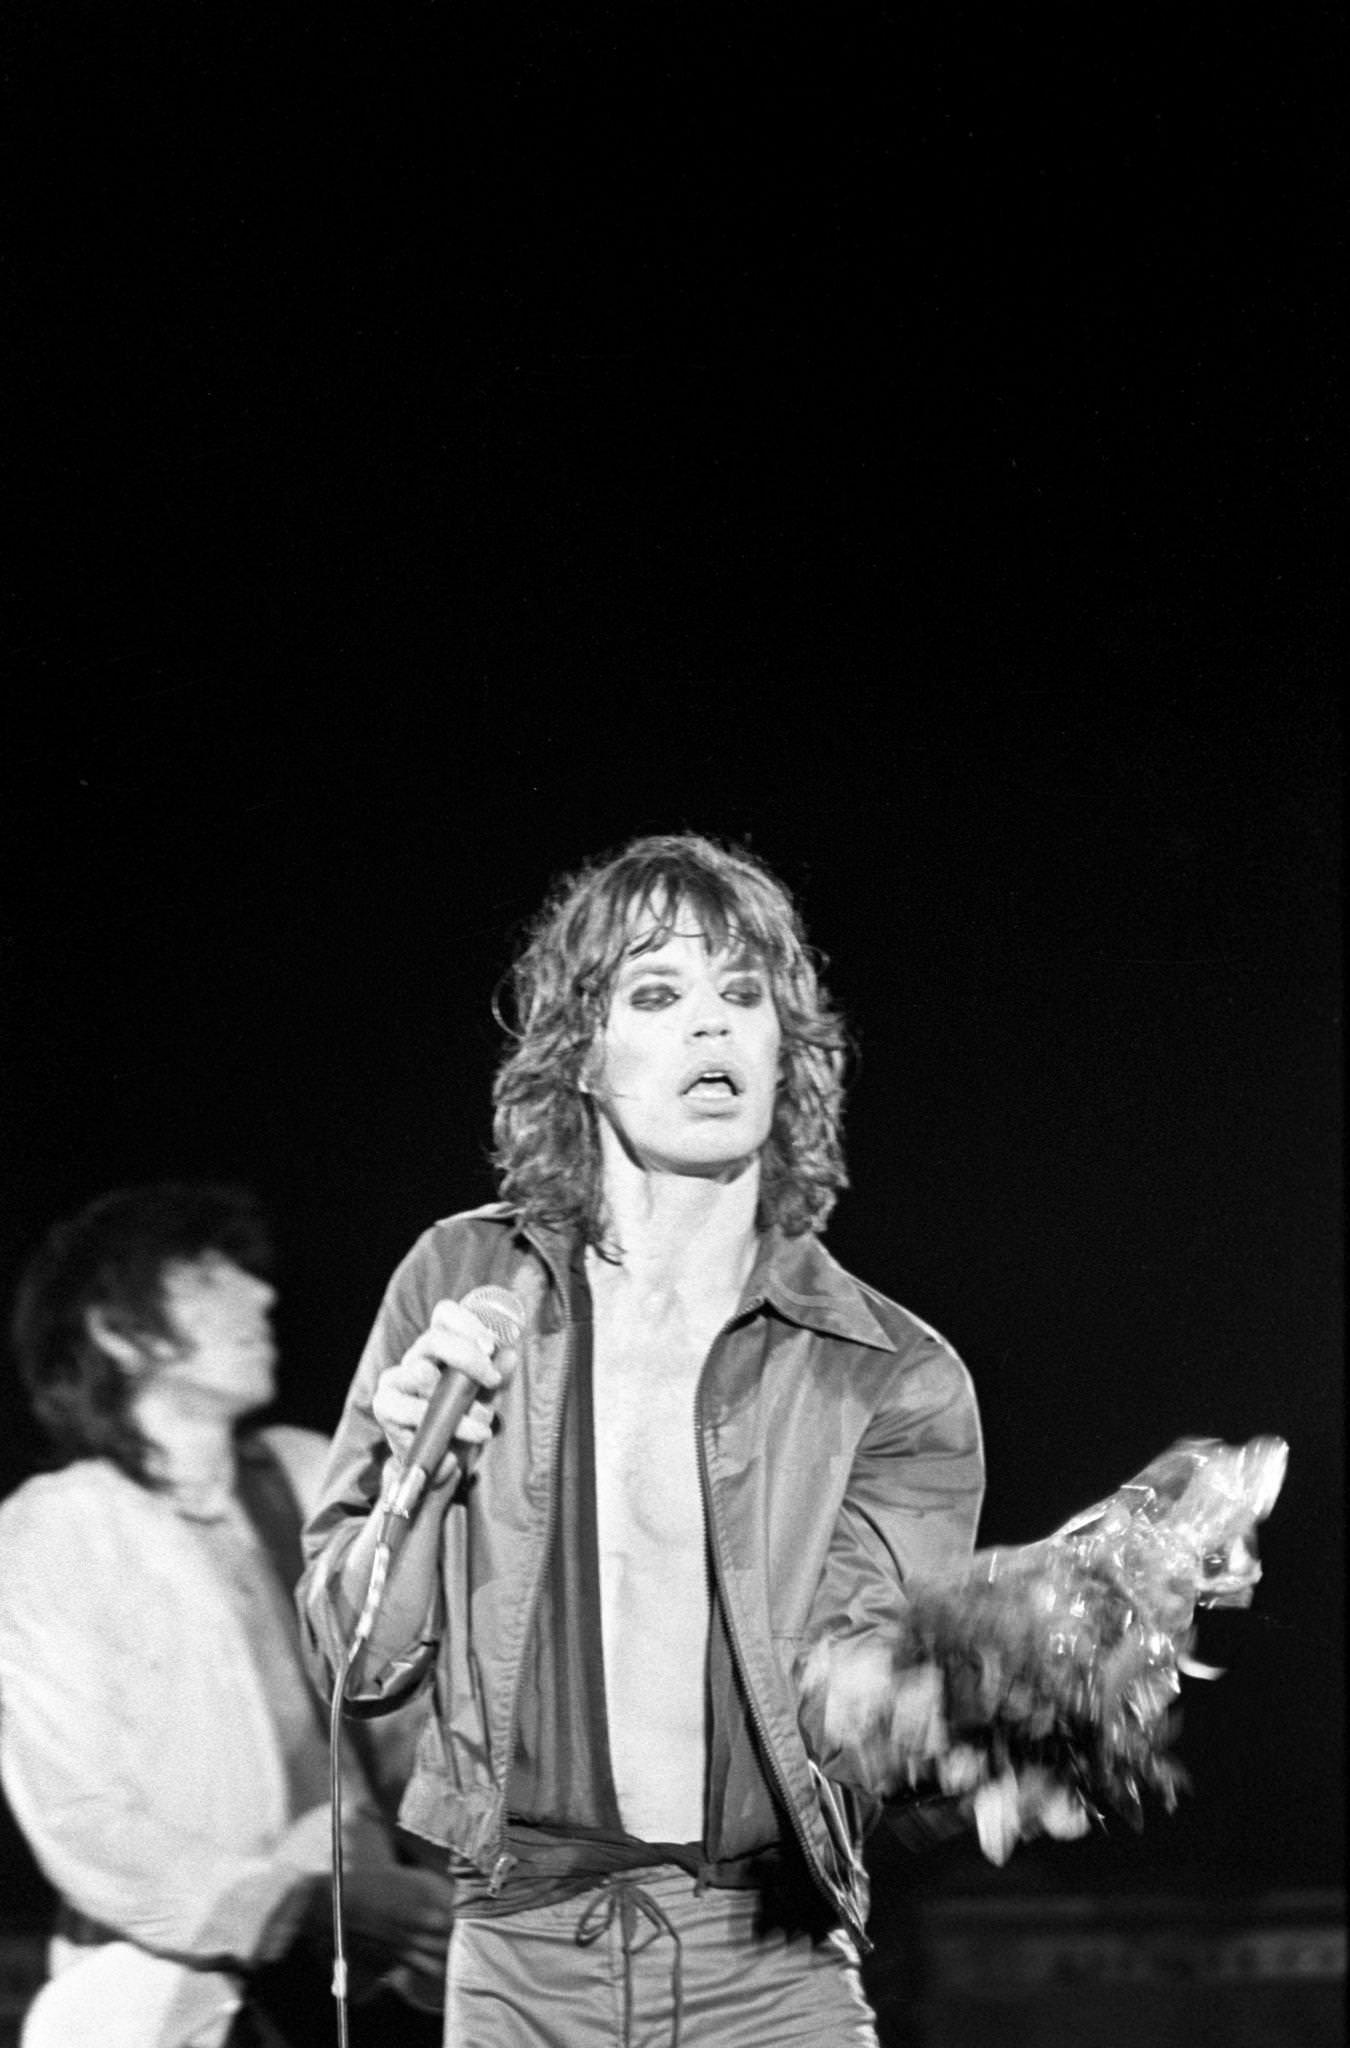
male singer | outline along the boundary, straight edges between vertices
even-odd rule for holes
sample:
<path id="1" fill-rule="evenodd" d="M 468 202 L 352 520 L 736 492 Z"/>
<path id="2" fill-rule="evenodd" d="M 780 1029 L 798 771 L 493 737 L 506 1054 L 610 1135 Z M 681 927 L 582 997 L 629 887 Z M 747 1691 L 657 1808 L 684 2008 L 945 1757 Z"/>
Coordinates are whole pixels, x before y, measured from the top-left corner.
<path id="1" fill-rule="evenodd" d="M 432 1389 L 444 1371 L 469 1377 L 482 1393 L 413 1516 L 348 1692 L 364 1712 L 380 1712 L 429 1680 L 435 1696 L 401 1817 L 457 1880 L 445 2028 L 455 2048 L 667 2042 L 760 2048 L 876 2041 L 857 1967 L 867 1913 L 860 1830 L 876 1810 L 863 1759 L 802 1700 L 801 1658 L 813 1644 L 861 1643 L 903 1610 L 906 1575 L 970 1555 L 984 1483 L 976 1402 L 964 1366 L 934 1331 L 840 1269 L 817 1236 L 846 1180 L 839 1139 L 843 1042 L 784 887 L 746 854 L 682 835 L 640 840 L 564 884 L 541 914 L 516 969 L 517 1027 L 494 1086 L 501 1203 L 434 1224 L 395 1273 L 349 1395 L 307 1545 L 300 1604 L 315 1671 L 329 1687 L 362 1610 L 378 1535 Z M 499 1351 L 462 1298 L 485 1282 L 518 1295 L 527 1325 L 520 1345 Z"/>

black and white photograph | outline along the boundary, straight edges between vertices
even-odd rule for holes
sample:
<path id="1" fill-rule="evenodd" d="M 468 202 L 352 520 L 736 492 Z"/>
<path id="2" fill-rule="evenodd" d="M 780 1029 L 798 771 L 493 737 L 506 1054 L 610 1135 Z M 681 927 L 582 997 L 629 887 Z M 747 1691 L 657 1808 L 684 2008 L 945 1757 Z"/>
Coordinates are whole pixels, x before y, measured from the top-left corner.
<path id="1" fill-rule="evenodd" d="M 1345 20 L 1332 8 L 1006 8 L 401 5 L 372 10 L 13 2 L 4 22 L 0 383 L 5 411 L 0 949 L 0 2048 L 1332 2048 L 1344 2039 L 1344 1609 L 1342 1001 Z"/>

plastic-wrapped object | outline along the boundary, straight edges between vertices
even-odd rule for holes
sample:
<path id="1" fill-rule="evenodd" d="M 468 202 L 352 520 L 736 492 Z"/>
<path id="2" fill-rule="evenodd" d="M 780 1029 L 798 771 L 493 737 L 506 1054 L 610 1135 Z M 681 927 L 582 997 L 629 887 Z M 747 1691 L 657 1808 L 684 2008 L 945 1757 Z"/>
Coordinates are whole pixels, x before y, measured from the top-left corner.
<path id="1" fill-rule="evenodd" d="M 1208 1439 L 1180 1439 L 1125 1485 L 1034 1545 L 983 1550 L 961 1573 L 909 1584 L 905 1616 L 888 1639 L 818 1644 L 802 1668 L 804 1717 L 870 1790 L 890 1795 L 906 1787 L 971 1796 L 986 1853 L 999 1862 L 1022 1832 L 1078 1833 L 1107 1804 L 1142 1826 L 1142 1794 L 1152 1791 L 1171 1811 L 1186 1779 L 1169 1751 L 1182 1675 L 1218 1676 L 1191 1660 L 1196 1607 L 1248 1606 L 1260 1574 L 1255 1532 L 1278 1498 L 1289 1453 L 1281 1438 L 1259 1437 L 1239 1447 Z"/>

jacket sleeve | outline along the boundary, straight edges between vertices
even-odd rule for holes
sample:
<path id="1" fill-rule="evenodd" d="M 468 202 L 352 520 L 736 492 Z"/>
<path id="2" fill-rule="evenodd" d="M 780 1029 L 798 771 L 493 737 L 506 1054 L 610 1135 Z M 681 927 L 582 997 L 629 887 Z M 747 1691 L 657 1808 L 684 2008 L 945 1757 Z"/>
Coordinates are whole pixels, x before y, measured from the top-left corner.
<path id="1" fill-rule="evenodd" d="M 972 1556 L 984 1489 L 984 1459 L 977 1403 L 968 1371 L 941 1339 L 926 1339 L 915 1353 L 900 1360 L 858 1444 L 812 1606 L 802 1665 L 802 1726 L 812 1753 L 829 1775 L 874 1795 L 896 1789 L 887 1780 L 888 1746 L 877 1742 L 879 1722 L 889 1723 L 895 1705 L 893 1652 L 904 1636 L 907 1582 L 961 1566 Z M 924 1713 L 932 1693 L 915 1699 L 915 1711 Z"/>
<path id="2" fill-rule="evenodd" d="M 372 1410 L 379 1377 L 428 1326 L 435 1303 L 454 1285 L 433 1254 L 430 1232 L 425 1234 L 397 1269 L 379 1311 L 350 1388 L 303 1538 L 305 1566 L 296 1592 L 302 1648 L 309 1673 L 325 1698 L 330 1698 L 367 1598 L 374 1563 L 381 1491 L 394 1475 L 386 1441 Z M 440 1532 L 447 1489 L 429 1489 L 384 1589 L 373 1630 L 349 1677 L 344 1698 L 356 1713 L 381 1714 L 407 1702 L 428 1675 L 446 1620 L 440 1569 Z"/>
<path id="3" fill-rule="evenodd" d="M 383 1714 L 364 1729 L 358 1750 L 348 1753 L 348 1789 L 344 1797 L 344 1812 L 350 1821 L 358 1806 L 367 1818 L 377 1813 L 392 1822 L 408 1779 L 426 1705 L 426 1696 L 418 1696 L 405 1707 Z M 285 1470 L 303 1518 L 310 1517 L 319 1503 L 331 1449 L 330 1440 L 311 1430 L 275 1424 L 263 1432 Z M 355 1785 L 362 1787 L 359 1796 L 352 1792 Z"/>

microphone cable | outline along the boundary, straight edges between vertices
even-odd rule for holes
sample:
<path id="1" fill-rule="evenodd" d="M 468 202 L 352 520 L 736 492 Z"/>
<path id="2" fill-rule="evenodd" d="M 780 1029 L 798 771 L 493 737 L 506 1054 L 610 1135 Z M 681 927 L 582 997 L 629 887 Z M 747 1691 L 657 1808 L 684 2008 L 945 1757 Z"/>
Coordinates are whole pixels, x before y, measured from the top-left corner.
<path id="1" fill-rule="evenodd" d="M 346 1690 L 357 1657 L 372 1633 L 393 1558 L 391 1524 L 397 1516 L 405 1532 L 420 1497 L 420 1489 L 403 1499 L 403 1477 L 394 1466 L 395 1483 L 382 1485 L 374 1556 L 363 1607 L 336 1674 L 330 1705 L 329 1739 L 333 1948 L 332 1994 L 335 2006 L 338 2048 L 349 2048 L 349 1989 L 343 1913 L 343 1852 L 341 1811 L 341 1716 Z M 527 1314 L 518 1296 L 501 1287 L 486 1284 L 472 1291 L 461 1304 L 486 1325 L 498 1348 L 520 1342 Z M 455 1455 L 457 1487 L 472 1470 L 480 1447 L 474 1444 Z"/>
<path id="2" fill-rule="evenodd" d="M 348 1973 L 344 1927 L 342 1799 L 342 1710 L 347 1688 L 356 1659 L 371 1634 L 382 1596 L 391 1558 L 388 1530 L 391 1514 L 392 1491 L 387 1488 L 381 1505 L 375 1553 L 362 1612 L 341 1660 L 333 1685 L 330 1707 L 329 1738 L 333 1960 L 331 1987 L 335 2008 L 338 2048 L 349 2048 L 349 2014 Z"/>

